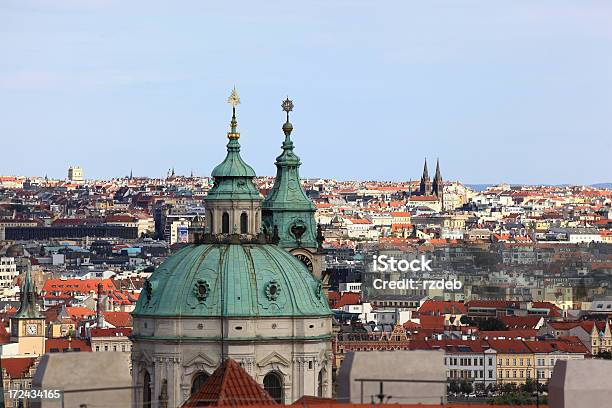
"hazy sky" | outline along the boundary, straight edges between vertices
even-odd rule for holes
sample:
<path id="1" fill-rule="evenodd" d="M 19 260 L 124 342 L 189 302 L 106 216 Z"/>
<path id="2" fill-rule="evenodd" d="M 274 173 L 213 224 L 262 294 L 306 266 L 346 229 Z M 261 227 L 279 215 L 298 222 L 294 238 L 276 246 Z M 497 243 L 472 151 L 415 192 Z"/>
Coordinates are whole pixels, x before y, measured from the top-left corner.
<path id="1" fill-rule="evenodd" d="M 288 94 L 295 102 L 293 139 L 302 161 L 302 177 L 405 180 L 420 177 L 424 157 L 441 160 L 444 178 L 468 182 L 581 183 L 612 182 L 612 4 L 609 0 L 407 1 L 251 1 L 1 0 L 0 9 L 0 174 L 64 176 L 70 163 L 83 166 L 86 177 L 113 177 L 127 174 L 160 176 L 173 166 L 179 174 L 207 175 L 224 157 L 230 109 L 225 100 L 235 84 L 242 100 L 238 114 L 243 156 L 260 175 L 272 175 L 283 136 L 281 102 Z"/>

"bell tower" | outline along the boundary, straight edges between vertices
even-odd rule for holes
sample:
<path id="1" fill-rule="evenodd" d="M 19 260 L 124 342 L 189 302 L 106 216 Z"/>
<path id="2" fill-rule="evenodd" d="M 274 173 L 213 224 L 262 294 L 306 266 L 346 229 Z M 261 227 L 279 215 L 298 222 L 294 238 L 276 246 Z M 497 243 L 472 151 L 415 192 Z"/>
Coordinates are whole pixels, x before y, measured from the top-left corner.
<path id="1" fill-rule="evenodd" d="M 41 355 L 45 353 L 45 346 L 46 332 L 45 317 L 37 310 L 36 294 L 34 286 L 31 280 L 31 272 L 27 270 L 21 286 L 20 299 L 20 307 L 14 316 L 11 317 L 11 336 L 10 341 L 19 344 L 19 354 L 24 354 Z"/>
<path id="2" fill-rule="evenodd" d="M 275 165 L 277 169 L 275 182 L 271 190 L 264 200 L 262 206 L 263 223 L 266 231 L 278 235 L 278 245 L 284 248 L 305 264 L 315 277 L 321 278 L 323 267 L 323 256 L 319 250 L 321 239 L 314 216 L 316 211 L 316 207 L 306 194 L 300 185 L 299 168 L 301 164 L 300 159 L 294 152 L 294 145 L 291 139 L 293 127 L 289 120 L 289 114 L 293 109 L 294 105 L 292 101 L 287 98 L 281 105 L 286 114 L 286 121 L 282 127 L 285 137 L 282 147 L 282 152 L 276 159 Z"/>
<path id="3" fill-rule="evenodd" d="M 215 167 L 211 174 L 214 180 L 214 184 L 208 193 L 205 200 L 206 212 L 206 229 L 209 234 L 220 236 L 225 235 L 240 235 L 246 238 L 255 236 L 261 232 L 261 205 L 262 197 L 254 183 L 255 171 L 240 157 L 240 134 L 237 129 L 236 106 L 241 102 L 234 88 L 227 102 L 232 106 L 232 117 L 230 125 L 230 131 L 226 134 L 229 140 L 227 144 L 227 154 L 222 163 Z"/>

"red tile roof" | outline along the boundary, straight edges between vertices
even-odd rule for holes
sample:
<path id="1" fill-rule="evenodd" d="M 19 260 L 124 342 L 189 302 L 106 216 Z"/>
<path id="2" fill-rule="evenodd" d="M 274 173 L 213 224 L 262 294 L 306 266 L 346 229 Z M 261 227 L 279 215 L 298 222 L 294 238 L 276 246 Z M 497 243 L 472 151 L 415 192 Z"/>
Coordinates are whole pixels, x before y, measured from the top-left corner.
<path id="1" fill-rule="evenodd" d="M 427 300 L 417 311 L 421 314 L 429 314 L 433 315 L 448 314 L 465 314 L 466 310 L 465 306 L 462 302 L 442 301 L 431 300 Z"/>
<path id="2" fill-rule="evenodd" d="M 501 338 L 510 340 L 523 339 L 535 338 L 537 335 L 537 330 L 533 329 L 515 329 L 511 330 L 489 331 L 480 331 L 478 334 L 479 337 L 485 339 L 494 339 Z"/>
<path id="3" fill-rule="evenodd" d="M 104 320 L 110 324 L 116 327 L 132 327 L 132 318 L 130 312 L 104 312 Z"/>
<path id="4" fill-rule="evenodd" d="M 98 288 L 97 287 L 99 283 L 103 284 L 102 290 L 105 292 L 117 290 L 116 289 L 111 279 L 106 279 L 102 280 L 100 279 L 48 279 L 44 285 L 42 291 L 46 293 L 55 292 L 69 292 L 73 293 L 75 292 L 87 294 L 93 292 L 97 292 Z"/>
<path id="5" fill-rule="evenodd" d="M 330 305 L 333 308 L 340 308 L 346 305 L 352 305 L 361 304 L 361 295 L 358 293 L 346 292 L 341 295 L 337 300 Z M 330 298 L 330 302 L 332 301 Z"/>
<path id="6" fill-rule="evenodd" d="M 500 316 L 499 318 L 508 328 L 525 329 L 532 329 L 536 327 L 540 322 L 542 320 L 542 316 Z"/>
<path id="7" fill-rule="evenodd" d="M 204 383 L 197 392 L 186 401 L 181 408 L 186 408 L 206 406 L 277 405 L 270 395 L 235 361 L 231 359 L 227 359 L 223 363 Z"/>
<path id="8" fill-rule="evenodd" d="M 122 336 L 125 337 L 129 337 L 132 332 L 132 328 L 104 328 L 100 329 L 94 328 L 90 331 L 90 337 L 118 337 Z"/>
<path id="9" fill-rule="evenodd" d="M 29 377 L 28 371 L 32 366 L 35 362 L 36 358 L 31 358 L 2 358 L 1 365 L 2 369 L 6 370 L 8 376 L 12 379 L 16 379 L 20 378 Z"/>
<path id="10" fill-rule="evenodd" d="M 77 350 L 83 352 L 92 352 L 91 346 L 84 341 L 79 339 L 47 339 L 45 343 L 45 353 L 58 352 L 66 352 L 68 348 L 73 351 Z"/>

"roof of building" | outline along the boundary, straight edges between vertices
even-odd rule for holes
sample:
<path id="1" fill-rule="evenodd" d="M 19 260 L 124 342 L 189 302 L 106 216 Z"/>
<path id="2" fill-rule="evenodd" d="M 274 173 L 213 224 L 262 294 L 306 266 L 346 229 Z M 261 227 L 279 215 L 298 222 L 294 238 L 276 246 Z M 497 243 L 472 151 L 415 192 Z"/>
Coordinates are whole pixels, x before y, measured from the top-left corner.
<path id="1" fill-rule="evenodd" d="M 12 379 L 16 379 L 20 378 L 29 377 L 28 372 L 33 365 L 35 364 L 36 358 L 32 358 L 28 357 L 24 358 L 18 357 L 20 358 L 2 358 L 1 363 L 2 369 L 6 370 L 8 376 Z"/>
<path id="2" fill-rule="evenodd" d="M 299 260 L 285 250 L 275 245 L 261 244 L 204 244 L 200 245 L 188 245 L 166 260 L 147 281 L 133 313 L 134 316 L 187 316 L 210 317 L 230 316 L 237 317 L 330 316 L 331 312 L 321 284 Z"/>
<path id="3" fill-rule="evenodd" d="M 466 307 L 462 302 L 444 301 L 430 300 L 426 300 L 417 311 L 421 314 L 430 314 L 434 315 L 445 314 L 466 314 Z"/>
<path id="4" fill-rule="evenodd" d="M 97 337 L 128 337 L 132 334 L 132 329 L 128 327 L 123 327 L 119 328 L 94 328 L 90 330 L 90 335 L 92 338 Z"/>
<path id="5" fill-rule="evenodd" d="M 113 311 L 108 311 L 103 313 L 104 319 L 106 322 L 118 328 L 132 327 L 132 317 L 129 312 Z"/>
<path id="6" fill-rule="evenodd" d="M 52 338 L 46 340 L 45 345 L 45 353 L 70 352 L 75 352 L 79 351 L 84 352 L 88 352 L 92 351 L 91 346 L 84 341 L 79 339 L 74 339 L 70 338 L 66 339 L 60 338 L 58 339 Z"/>
<path id="7" fill-rule="evenodd" d="M 182 406 L 182 408 L 188 408 L 206 406 L 218 406 L 263 405 L 277 405 L 270 395 L 235 361 L 231 359 L 226 359 L 202 385 L 199 390 L 188 399 Z"/>

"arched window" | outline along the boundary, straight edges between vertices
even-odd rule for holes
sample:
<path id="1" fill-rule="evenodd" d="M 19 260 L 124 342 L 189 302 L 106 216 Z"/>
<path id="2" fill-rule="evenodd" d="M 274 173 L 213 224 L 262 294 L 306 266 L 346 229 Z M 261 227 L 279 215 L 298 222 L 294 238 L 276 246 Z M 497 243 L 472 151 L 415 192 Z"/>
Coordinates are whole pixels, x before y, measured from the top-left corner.
<path id="1" fill-rule="evenodd" d="M 324 375 L 323 370 L 322 368 L 319 372 L 318 377 L 318 383 L 317 396 L 322 398 L 323 396 L 324 398 L 323 391 L 323 383 Z"/>
<path id="2" fill-rule="evenodd" d="M 211 211 L 209 211 L 209 214 L 208 219 L 210 220 L 209 225 L 209 233 L 214 233 L 214 223 L 213 212 Z"/>
<path id="3" fill-rule="evenodd" d="M 278 403 L 283 403 L 283 397 L 282 380 L 280 376 L 275 372 L 270 372 L 264 377 L 263 382 L 264 388 L 269 395 Z"/>
<path id="4" fill-rule="evenodd" d="M 248 216 L 246 213 L 242 213 L 240 217 L 240 233 L 242 234 L 246 234 L 248 231 Z"/>
<path id="5" fill-rule="evenodd" d="M 227 212 L 224 212 L 222 216 L 222 233 L 227 234 L 229 234 L 230 230 L 230 226 L 229 215 Z"/>
<path id="6" fill-rule="evenodd" d="M 191 391 L 191 395 L 194 395 L 200 388 L 209 377 L 209 375 L 205 372 L 199 372 L 194 375 L 192 383 Z"/>
<path id="7" fill-rule="evenodd" d="M 142 403 L 143 408 L 150 408 L 151 406 L 151 397 L 152 393 L 151 388 L 151 380 L 150 375 L 146 370 L 144 375 L 143 382 L 143 405 Z"/>

